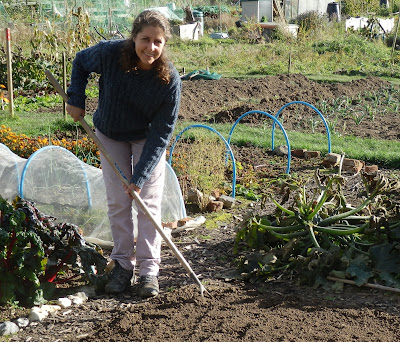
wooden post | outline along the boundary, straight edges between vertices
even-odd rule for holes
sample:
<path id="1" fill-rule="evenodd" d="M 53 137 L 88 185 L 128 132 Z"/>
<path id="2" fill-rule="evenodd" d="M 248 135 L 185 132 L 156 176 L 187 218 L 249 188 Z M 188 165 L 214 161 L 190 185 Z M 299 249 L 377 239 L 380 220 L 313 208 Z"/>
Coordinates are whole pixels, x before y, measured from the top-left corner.
<path id="1" fill-rule="evenodd" d="M 396 25 L 395 36 L 394 34 L 393 41 L 391 55 L 392 64 L 394 64 L 393 55 L 394 57 L 394 52 L 396 44 L 398 34 L 399 26 L 400 16 L 400 12 L 399 10 L 398 19 Z"/>
<path id="2" fill-rule="evenodd" d="M 112 35 L 112 10 L 110 6 L 109 11 L 109 34 Z"/>
<path id="3" fill-rule="evenodd" d="M 11 44 L 11 32 L 10 28 L 6 28 L 5 30 L 6 36 L 6 48 L 7 70 L 7 87 L 8 91 L 9 107 L 11 117 L 15 116 L 14 115 L 13 95 L 13 91 L 12 70 L 12 65 Z"/>
<path id="4" fill-rule="evenodd" d="M 63 52 L 62 55 L 63 73 L 63 88 L 66 93 L 67 84 L 66 69 L 66 59 L 65 52 Z M 66 103 L 64 99 L 63 101 L 63 110 L 64 120 L 67 120 Z"/>
<path id="5" fill-rule="evenodd" d="M 291 48 L 289 52 L 288 67 L 288 74 L 292 73 L 291 72 L 292 58 L 292 50 Z"/>

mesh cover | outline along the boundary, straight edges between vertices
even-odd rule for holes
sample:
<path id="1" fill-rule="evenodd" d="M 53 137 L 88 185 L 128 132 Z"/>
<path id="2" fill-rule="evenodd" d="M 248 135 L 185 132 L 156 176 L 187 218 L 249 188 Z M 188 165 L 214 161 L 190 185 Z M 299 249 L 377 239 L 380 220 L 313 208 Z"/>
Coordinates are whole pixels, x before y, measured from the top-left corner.
<path id="1" fill-rule="evenodd" d="M 12 152 L 4 145 L 0 143 L 0 195 L 10 201 L 18 195 L 27 200 L 33 201 L 39 210 L 46 214 L 56 217 L 58 222 L 64 221 L 75 224 L 81 227 L 84 235 L 108 241 L 112 241 L 107 214 L 107 202 L 103 178 L 101 170 L 82 162 L 73 154 L 64 148 L 57 146 L 46 146 L 31 155 L 29 159 L 20 158 Z M 163 222 L 175 221 L 186 216 L 181 190 L 175 174 L 171 167 L 166 162 L 166 174 L 162 202 L 162 218 Z M 136 224 L 136 207 L 133 202 L 133 219 Z"/>

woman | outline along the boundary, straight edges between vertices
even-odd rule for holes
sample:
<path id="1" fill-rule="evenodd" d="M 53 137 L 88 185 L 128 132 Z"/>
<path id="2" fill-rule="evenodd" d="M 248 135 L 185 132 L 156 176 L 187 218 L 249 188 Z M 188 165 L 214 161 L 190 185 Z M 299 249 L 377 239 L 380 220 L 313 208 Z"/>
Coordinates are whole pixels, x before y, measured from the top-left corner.
<path id="1" fill-rule="evenodd" d="M 165 45 L 171 34 L 168 20 L 159 12 L 151 10 L 145 10 L 134 21 L 130 38 L 126 40 L 103 41 L 94 46 L 78 52 L 73 63 L 67 110 L 76 122 L 85 114 L 85 90 L 91 71 L 100 74 L 98 107 L 93 117 L 97 136 L 130 183 L 129 187 L 124 187 L 119 178 L 101 153 L 100 157 L 108 202 L 108 212 L 114 245 L 111 257 L 116 263 L 105 289 L 106 293 L 113 294 L 122 292 L 130 285 L 137 261 L 139 265 L 140 287 L 139 294 L 143 297 L 156 296 L 159 291 L 158 278 L 160 259 L 161 237 L 145 214 L 139 210 L 137 218 L 138 232 L 134 247 L 134 230 L 132 218 L 132 200 L 131 191 L 136 191 L 141 197 L 155 219 L 161 222 L 161 204 L 165 166 L 165 151 L 171 137 L 178 114 L 181 90 L 181 81 L 178 73 L 165 56 Z"/>

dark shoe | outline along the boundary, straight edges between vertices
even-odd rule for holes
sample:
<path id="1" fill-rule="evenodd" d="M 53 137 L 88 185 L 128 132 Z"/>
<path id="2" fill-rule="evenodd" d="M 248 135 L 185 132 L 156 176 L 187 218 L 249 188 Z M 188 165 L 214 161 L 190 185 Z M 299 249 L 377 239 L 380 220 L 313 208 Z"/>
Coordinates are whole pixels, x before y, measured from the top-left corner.
<path id="1" fill-rule="evenodd" d="M 140 277 L 140 281 L 139 286 L 140 286 L 139 295 L 144 298 L 154 297 L 158 295 L 159 293 L 159 287 L 158 280 L 157 276 L 147 275 Z"/>
<path id="2" fill-rule="evenodd" d="M 117 260 L 116 262 L 115 260 L 115 266 L 110 276 L 110 280 L 105 286 L 105 293 L 110 294 L 115 294 L 123 292 L 125 289 L 131 285 L 131 279 L 133 275 L 133 271 L 131 270 L 127 270 L 121 267 Z"/>

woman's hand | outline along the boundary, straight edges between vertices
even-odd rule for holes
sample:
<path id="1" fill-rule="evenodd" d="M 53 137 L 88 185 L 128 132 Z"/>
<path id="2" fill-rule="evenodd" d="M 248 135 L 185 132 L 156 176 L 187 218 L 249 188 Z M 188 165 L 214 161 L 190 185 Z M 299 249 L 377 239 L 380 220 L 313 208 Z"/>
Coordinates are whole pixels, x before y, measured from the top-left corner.
<path id="1" fill-rule="evenodd" d="M 124 184 L 123 184 L 125 191 L 131 199 L 135 199 L 134 198 L 131 193 L 133 191 L 135 191 L 139 196 L 141 189 L 139 187 L 132 183 L 132 184 L 128 185 L 130 186 L 128 187 Z"/>
<path id="2" fill-rule="evenodd" d="M 70 116 L 74 119 L 75 122 L 79 121 L 79 119 L 82 115 L 83 118 L 85 115 L 85 110 L 81 108 L 67 104 L 66 106 L 66 110 Z"/>

